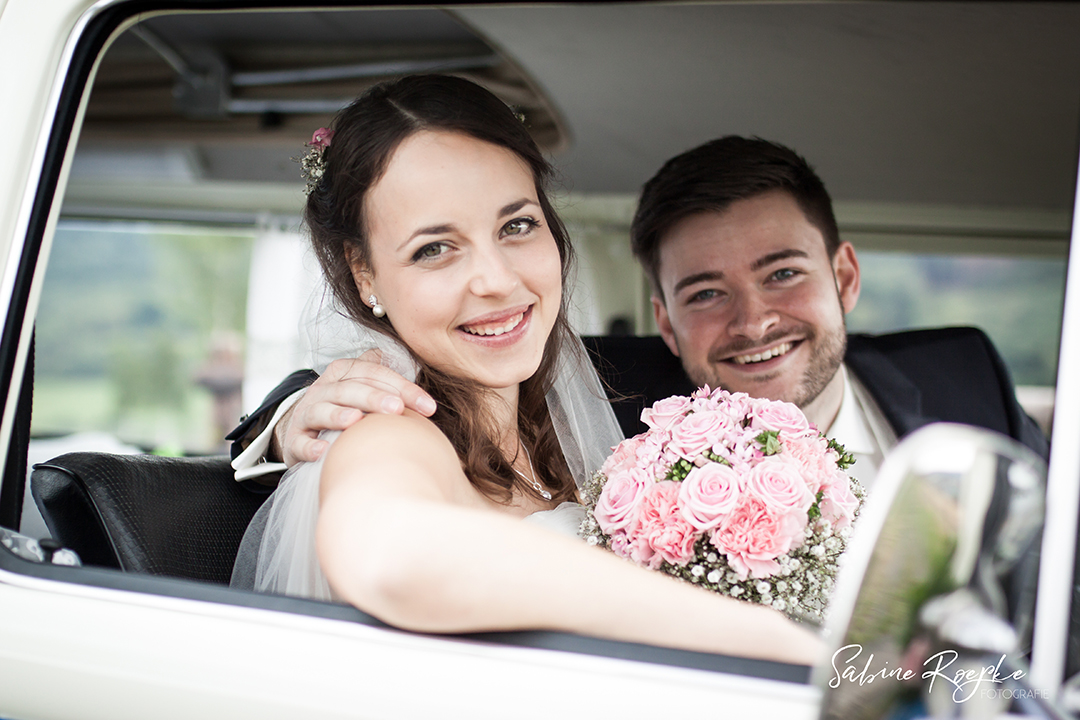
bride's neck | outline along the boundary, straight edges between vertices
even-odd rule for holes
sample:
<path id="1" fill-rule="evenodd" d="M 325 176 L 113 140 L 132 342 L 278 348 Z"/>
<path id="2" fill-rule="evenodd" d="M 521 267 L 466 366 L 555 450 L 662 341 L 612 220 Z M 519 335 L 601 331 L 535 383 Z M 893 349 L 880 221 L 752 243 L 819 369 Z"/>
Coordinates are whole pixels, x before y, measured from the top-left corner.
<path id="1" fill-rule="evenodd" d="M 494 391 L 489 400 L 490 404 L 489 411 L 498 433 L 498 443 L 507 457 L 514 457 L 517 452 L 518 442 L 518 412 L 519 386 L 515 385 L 509 388 L 502 388 Z"/>

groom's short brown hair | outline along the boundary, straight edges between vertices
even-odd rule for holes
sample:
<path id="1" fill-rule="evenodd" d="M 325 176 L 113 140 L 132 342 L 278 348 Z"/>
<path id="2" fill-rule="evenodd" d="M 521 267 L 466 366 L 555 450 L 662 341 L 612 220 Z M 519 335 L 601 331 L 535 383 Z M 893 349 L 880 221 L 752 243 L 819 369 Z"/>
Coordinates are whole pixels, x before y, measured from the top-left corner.
<path id="1" fill-rule="evenodd" d="M 821 180 L 804 158 L 785 146 L 761 139 L 730 135 L 706 143 L 670 159 L 643 187 L 640 200 L 631 227 L 631 241 L 633 252 L 648 274 L 655 293 L 662 298 L 658 277 L 660 245 L 665 234 L 682 219 L 698 213 L 724 211 L 735 201 L 750 198 L 774 190 L 783 190 L 793 197 L 806 217 L 823 235 L 829 257 L 833 258 L 840 241 L 830 197 Z"/>

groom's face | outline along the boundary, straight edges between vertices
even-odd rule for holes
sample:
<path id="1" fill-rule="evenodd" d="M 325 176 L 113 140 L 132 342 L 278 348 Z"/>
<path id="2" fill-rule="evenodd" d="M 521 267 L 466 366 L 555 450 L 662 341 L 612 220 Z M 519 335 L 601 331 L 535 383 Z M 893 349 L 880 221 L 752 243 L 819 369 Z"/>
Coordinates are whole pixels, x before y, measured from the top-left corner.
<path id="1" fill-rule="evenodd" d="M 736 202 L 721 212 L 706 212 L 687 217 L 674 226 L 661 240 L 658 275 L 663 298 L 653 297 L 654 314 L 661 334 L 694 383 L 790 402 L 805 408 L 835 379 L 846 348 L 845 313 L 854 308 L 859 289 L 858 265 L 851 245 L 843 242 L 831 259 L 820 231 L 808 221 L 794 199 L 787 192 L 774 191 Z"/>

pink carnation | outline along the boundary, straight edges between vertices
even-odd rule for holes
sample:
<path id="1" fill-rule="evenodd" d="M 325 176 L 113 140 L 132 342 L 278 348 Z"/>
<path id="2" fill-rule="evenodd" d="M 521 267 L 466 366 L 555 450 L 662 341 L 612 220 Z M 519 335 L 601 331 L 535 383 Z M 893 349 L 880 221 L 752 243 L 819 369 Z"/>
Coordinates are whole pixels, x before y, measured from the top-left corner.
<path id="1" fill-rule="evenodd" d="M 678 502 L 680 483 L 664 481 L 649 486 L 640 502 L 636 532 L 631 536 L 638 552 L 631 551 L 632 557 L 654 569 L 658 568 L 663 560 L 675 565 L 685 565 L 694 555 L 694 545 L 698 536 L 693 526 L 687 522 L 679 511 Z"/>
<path id="2" fill-rule="evenodd" d="M 836 527 L 841 528 L 850 525 L 854 518 L 859 505 L 859 501 L 852 491 L 850 477 L 845 473 L 837 468 L 829 481 L 822 489 L 824 495 L 822 500 L 819 504 L 823 519 L 830 521 Z"/>
<path id="3" fill-rule="evenodd" d="M 638 469 L 632 468 L 610 475 L 594 508 L 594 515 L 602 531 L 606 534 L 610 535 L 617 531 L 626 529 L 635 519 L 637 507 L 643 497 L 646 487 L 651 484 L 651 479 Z"/>
<path id="4" fill-rule="evenodd" d="M 753 426 L 758 429 L 769 431 L 779 431 L 787 435 L 795 437 L 807 435 L 813 432 L 809 423 L 802 411 L 792 403 L 777 401 L 768 401 L 757 406 L 753 413 Z"/>
<path id="5" fill-rule="evenodd" d="M 728 563 L 743 581 L 748 575 L 761 579 L 775 574 L 779 568 L 776 558 L 792 549 L 802 538 L 802 528 L 807 520 L 804 513 L 800 525 L 798 513 L 776 511 L 756 496 L 744 495 L 743 500 L 732 514 L 711 535 L 710 542 L 727 557 Z"/>
<path id="6" fill-rule="evenodd" d="M 815 501 L 815 496 L 808 487 L 797 464 L 782 457 L 776 455 L 767 457 L 751 469 L 746 478 L 746 490 L 762 500 L 766 505 L 780 513 L 793 513 L 802 516 L 801 530 L 805 526 L 807 519 L 806 513 Z"/>
<path id="7" fill-rule="evenodd" d="M 701 467 L 696 467 L 688 473 L 681 485 L 679 495 L 679 505 L 684 518 L 699 531 L 709 530 L 717 526 L 737 505 L 741 492 L 739 476 L 732 468 L 719 463 L 707 462 Z"/>
<path id="8" fill-rule="evenodd" d="M 717 438 L 722 436 L 726 423 L 722 413 L 705 411 L 693 413 L 674 426 L 671 431 L 671 447 L 675 452 L 689 460 L 693 460 L 712 447 Z"/>
<path id="9" fill-rule="evenodd" d="M 672 396 L 654 403 L 652 407 L 644 409 L 641 414 L 641 420 L 653 430 L 666 430 L 672 423 L 686 414 L 691 405 L 690 399 L 682 396 Z"/>

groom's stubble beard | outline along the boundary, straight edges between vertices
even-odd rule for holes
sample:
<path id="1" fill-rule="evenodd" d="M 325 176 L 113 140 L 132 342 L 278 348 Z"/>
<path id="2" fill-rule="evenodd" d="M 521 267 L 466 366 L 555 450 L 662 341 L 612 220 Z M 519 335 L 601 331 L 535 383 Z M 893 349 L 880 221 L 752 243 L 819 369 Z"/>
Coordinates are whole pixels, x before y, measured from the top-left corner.
<path id="1" fill-rule="evenodd" d="M 767 399 L 791 402 L 802 409 L 818 397 L 835 376 L 844 359 L 847 339 L 846 323 L 842 312 L 839 327 L 822 330 L 807 326 L 802 327 L 803 342 L 811 347 L 811 355 L 801 377 L 793 386 L 781 392 L 782 397 L 771 397 Z M 792 328 L 786 328 L 757 341 L 746 340 L 729 344 L 710 352 L 707 366 L 691 365 L 683 361 L 684 370 L 693 383 L 699 387 L 707 384 L 713 388 L 722 388 L 730 392 L 742 391 L 755 396 L 749 389 L 733 387 L 722 379 L 721 359 L 746 350 L 772 344 L 790 336 Z M 684 359 L 687 354 L 679 352 Z"/>

